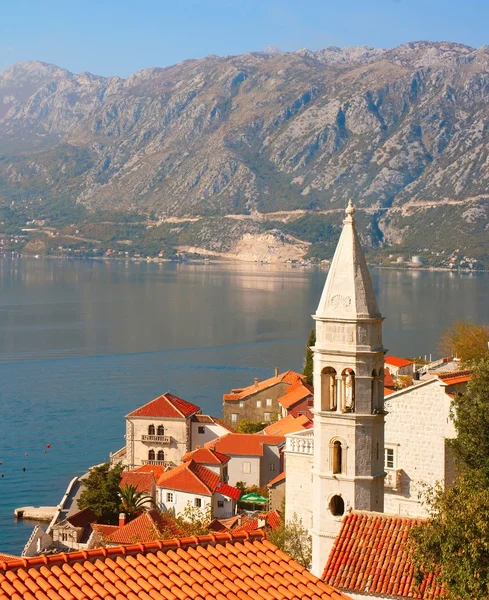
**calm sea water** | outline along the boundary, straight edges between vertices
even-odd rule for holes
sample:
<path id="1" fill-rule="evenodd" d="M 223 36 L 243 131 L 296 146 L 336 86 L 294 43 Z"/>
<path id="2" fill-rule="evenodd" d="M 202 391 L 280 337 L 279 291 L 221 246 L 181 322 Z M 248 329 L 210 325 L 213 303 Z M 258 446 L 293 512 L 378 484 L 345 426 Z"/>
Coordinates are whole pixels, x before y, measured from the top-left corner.
<path id="1" fill-rule="evenodd" d="M 13 508 L 29 505 L 57 505 L 70 479 L 105 459 L 124 444 L 124 414 L 169 390 L 201 406 L 204 411 L 220 416 L 223 392 L 271 375 L 274 368 L 301 370 L 305 344 L 326 275 L 324 271 L 265 265 L 215 264 L 195 265 L 0 259 L 0 462 L 0 552 L 20 553 L 33 525 L 14 521 Z M 406 356 L 435 353 L 440 332 L 456 319 L 488 322 L 489 275 L 372 270 L 374 286 L 384 317 L 384 344 L 392 353 Z"/>

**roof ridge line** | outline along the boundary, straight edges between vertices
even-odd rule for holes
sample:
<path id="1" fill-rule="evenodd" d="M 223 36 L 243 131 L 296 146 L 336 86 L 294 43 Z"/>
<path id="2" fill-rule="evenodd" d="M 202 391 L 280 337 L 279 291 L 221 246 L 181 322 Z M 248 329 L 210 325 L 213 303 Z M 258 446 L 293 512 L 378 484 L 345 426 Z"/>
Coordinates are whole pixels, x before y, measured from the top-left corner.
<path id="1" fill-rule="evenodd" d="M 264 531 L 260 529 L 252 532 L 236 532 L 216 533 L 203 535 L 169 539 L 160 541 L 117 546 L 70 552 L 64 552 L 54 555 L 25 558 L 10 562 L 0 561 L 0 572 L 16 570 L 20 568 L 33 568 L 56 564 L 63 564 L 72 561 L 84 561 L 92 559 L 139 554 L 145 551 L 157 551 L 191 547 L 229 542 L 238 542 L 252 538 L 266 539 Z"/>

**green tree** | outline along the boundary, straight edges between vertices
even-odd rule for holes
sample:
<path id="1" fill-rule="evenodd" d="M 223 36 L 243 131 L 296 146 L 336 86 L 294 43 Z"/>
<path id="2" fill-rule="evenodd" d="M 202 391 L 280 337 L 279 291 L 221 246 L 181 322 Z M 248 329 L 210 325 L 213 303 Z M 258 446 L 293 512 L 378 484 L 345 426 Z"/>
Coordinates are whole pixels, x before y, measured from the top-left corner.
<path id="1" fill-rule="evenodd" d="M 236 430 L 238 433 L 242 433 L 253 434 L 262 431 L 269 423 L 261 422 L 257 422 L 249 420 L 244 419 L 238 423 Z"/>
<path id="2" fill-rule="evenodd" d="M 449 445 L 453 453 L 458 474 L 454 487 L 446 490 L 440 485 L 427 490 L 426 498 L 430 519 L 426 524 L 414 528 L 411 534 L 413 541 L 413 558 L 418 574 L 418 579 L 422 580 L 424 572 L 437 573 L 438 582 L 446 583 L 446 600 L 486 600 L 489 596 L 489 357 L 475 364 L 471 380 L 468 384 L 466 393 L 455 397 L 452 404 L 452 413 L 458 438 L 449 441 Z"/>
<path id="3" fill-rule="evenodd" d="M 458 321 L 450 328 L 442 334 L 439 344 L 439 349 L 442 354 L 446 356 L 454 355 L 462 359 L 463 365 L 468 365 L 474 361 L 489 356 L 489 351 L 488 347 L 489 339 L 489 326 L 485 325 L 479 325 L 469 322 Z"/>
<path id="4" fill-rule="evenodd" d="M 188 502 L 182 513 L 176 515 L 171 511 L 164 513 L 165 519 L 169 525 L 160 529 L 161 536 L 160 539 L 172 539 L 176 537 L 187 537 L 199 535 L 205 535 L 211 532 L 209 525 L 212 519 L 212 507 L 210 502 L 203 507 L 196 507 Z M 175 535 L 178 530 L 178 536 Z"/>
<path id="5" fill-rule="evenodd" d="M 153 498 L 146 492 L 137 491 L 137 487 L 127 483 L 123 488 L 120 488 L 118 493 L 120 501 L 120 511 L 126 514 L 131 519 L 154 506 Z"/>
<path id="6" fill-rule="evenodd" d="M 113 466 L 109 463 L 105 463 L 91 469 L 87 478 L 81 480 L 81 484 L 84 488 L 78 501 L 78 505 L 80 509 L 89 508 L 97 515 L 99 523 L 108 524 L 117 524 L 120 510 L 120 504 L 119 489 L 121 478 L 121 474 L 124 468 L 121 464 Z"/>
<path id="7" fill-rule="evenodd" d="M 273 544 L 290 556 L 297 562 L 309 570 L 312 562 L 312 539 L 294 512 L 293 518 L 287 522 L 283 521 L 278 529 L 267 534 L 267 539 Z"/>
<path id="8" fill-rule="evenodd" d="M 313 385 L 313 351 L 310 349 L 316 344 L 316 339 L 315 330 L 311 329 L 307 343 L 306 347 L 306 351 L 303 369 L 303 375 L 305 375 L 307 379 L 307 384 Z"/>

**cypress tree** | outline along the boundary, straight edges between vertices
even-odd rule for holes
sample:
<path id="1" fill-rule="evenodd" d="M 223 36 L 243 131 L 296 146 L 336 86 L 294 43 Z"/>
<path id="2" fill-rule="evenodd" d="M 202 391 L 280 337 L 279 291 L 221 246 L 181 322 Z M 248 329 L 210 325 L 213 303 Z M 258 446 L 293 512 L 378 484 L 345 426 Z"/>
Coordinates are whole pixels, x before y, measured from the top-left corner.
<path id="1" fill-rule="evenodd" d="M 315 344 L 316 341 L 315 330 L 311 329 L 307 343 L 303 370 L 303 374 L 307 376 L 307 383 L 313 386 L 313 352 L 311 349 Z"/>

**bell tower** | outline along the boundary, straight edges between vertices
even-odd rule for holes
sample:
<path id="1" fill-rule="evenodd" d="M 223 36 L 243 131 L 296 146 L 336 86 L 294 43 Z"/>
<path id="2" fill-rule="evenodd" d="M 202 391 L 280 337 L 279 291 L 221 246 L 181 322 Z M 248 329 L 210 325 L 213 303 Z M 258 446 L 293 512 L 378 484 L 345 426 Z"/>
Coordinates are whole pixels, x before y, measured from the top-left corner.
<path id="1" fill-rule="evenodd" d="M 384 480 L 384 430 L 383 383 L 384 350 L 382 344 L 382 318 L 376 300 L 370 276 L 355 225 L 355 209 L 350 200 L 346 212 L 346 218 L 316 314 L 316 343 L 314 349 L 314 444 L 312 497 L 313 519 L 312 535 L 313 551 L 312 573 L 321 576 L 340 526 L 343 514 L 353 509 L 383 512 Z"/>

